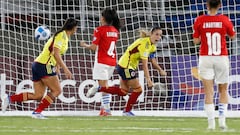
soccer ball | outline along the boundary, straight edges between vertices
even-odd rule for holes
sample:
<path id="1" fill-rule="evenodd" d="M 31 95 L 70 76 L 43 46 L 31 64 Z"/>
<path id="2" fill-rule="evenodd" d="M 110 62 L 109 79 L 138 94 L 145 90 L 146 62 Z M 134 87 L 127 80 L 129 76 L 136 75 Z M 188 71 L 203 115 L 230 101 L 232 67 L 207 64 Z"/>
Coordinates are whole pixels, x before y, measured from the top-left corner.
<path id="1" fill-rule="evenodd" d="M 38 26 L 35 30 L 35 39 L 38 40 L 47 40 L 51 35 L 51 33 L 49 29 L 45 26 Z"/>

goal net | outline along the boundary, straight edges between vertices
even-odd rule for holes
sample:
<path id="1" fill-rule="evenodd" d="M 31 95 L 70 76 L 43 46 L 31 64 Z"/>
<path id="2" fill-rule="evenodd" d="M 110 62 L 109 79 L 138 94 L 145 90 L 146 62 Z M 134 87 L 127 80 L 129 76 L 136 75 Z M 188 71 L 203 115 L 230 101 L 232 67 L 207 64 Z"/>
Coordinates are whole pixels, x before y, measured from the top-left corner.
<path id="1" fill-rule="evenodd" d="M 74 75 L 74 79 L 70 80 L 66 80 L 63 74 L 59 76 L 61 81 L 62 93 L 51 106 L 43 112 L 48 115 L 97 115 L 100 108 L 101 93 L 97 93 L 93 98 L 86 98 L 86 91 L 91 87 L 94 82 L 92 79 L 92 71 L 94 60 L 94 52 L 84 49 L 79 46 L 80 40 L 84 40 L 91 44 L 92 38 L 93 30 L 100 25 L 99 20 L 101 12 L 104 8 L 112 8 L 116 9 L 123 25 L 123 27 L 120 32 L 120 38 L 117 44 L 117 53 L 119 58 L 122 55 L 127 47 L 139 37 L 138 32 L 139 28 L 149 29 L 154 26 L 162 26 L 163 34 L 162 40 L 157 45 L 157 55 L 158 63 L 168 74 L 166 77 L 162 76 L 149 64 L 150 72 L 151 76 L 155 83 L 154 88 L 147 88 L 142 69 L 140 64 L 138 74 L 140 82 L 144 90 L 133 110 L 137 115 L 150 116 L 204 116 L 204 91 L 202 83 L 198 78 L 197 70 L 198 62 L 198 52 L 199 46 L 195 46 L 192 41 L 192 26 L 196 17 L 206 12 L 206 0 L 64 0 L 60 1 L 56 0 L 1 0 L 0 5 L 1 22 L 0 25 L 0 80 L 1 98 L 6 94 L 10 95 L 23 92 L 34 92 L 33 88 L 31 68 L 31 64 L 41 51 L 46 41 L 36 41 L 34 38 L 34 29 L 40 25 L 47 25 L 53 34 L 61 28 L 66 18 L 71 17 L 78 19 L 80 23 L 78 31 L 70 40 L 69 45 L 69 49 L 63 59 Z M 230 116 L 239 116 L 240 104 L 240 81 L 240 48 L 239 33 L 237 37 L 234 41 L 227 40 L 230 56 L 231 68 L 228 93 L 229 95 L 229 106 Z M 222 5 L 220 12 L 228 16 L 234 24 L 235 29 L 239 32 L 240 28 L 240 1 L 236 0 L 222 0 Z M 40 102 L 34 101 L 29 101 L 21 103 L 11 103 L 8 108 L 6 113 L 0 113 L 0 115 L 29 115 Z M 124 97 L 112 96 L 111 109 L 114 115 L 120 115 L 125 106 L 128 96 Z M 109 82 L 109 85 L 119 85 L 119 78 L 116 72 Z M 215 85 L 214 101 L 217 110 L 218 102 L 218 97 L 217 88 Z"/>

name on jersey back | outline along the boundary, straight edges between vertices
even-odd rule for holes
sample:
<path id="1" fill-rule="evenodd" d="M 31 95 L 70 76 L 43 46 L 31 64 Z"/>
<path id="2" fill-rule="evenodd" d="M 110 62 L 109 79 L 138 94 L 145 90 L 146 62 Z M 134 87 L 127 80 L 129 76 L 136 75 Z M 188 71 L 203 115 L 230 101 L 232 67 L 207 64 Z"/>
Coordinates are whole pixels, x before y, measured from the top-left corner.
<path id="1" fill-rule="evenodd" d="M 114 32 L 107 32 L 107 37 L 116 37 L 117 38 L 118 37 L 118 33 Z"/>
<path id="2" fill-rule="evenodd" d="M 204 22 L 203 27 L 204 28 L 222 28 L 222 22 Z"/>

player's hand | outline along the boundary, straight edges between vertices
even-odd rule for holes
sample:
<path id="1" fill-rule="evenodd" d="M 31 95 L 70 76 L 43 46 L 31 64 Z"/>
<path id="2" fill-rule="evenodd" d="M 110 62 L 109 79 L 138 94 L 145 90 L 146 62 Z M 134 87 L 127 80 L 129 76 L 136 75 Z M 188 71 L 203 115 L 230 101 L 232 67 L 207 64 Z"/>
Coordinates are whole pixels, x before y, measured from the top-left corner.
<path id="1" fill-rule="evenodd" d="M 56 73 L 59 74 L 60 74 L 60 68 L 61 68 L 58 64 L 56 67 Z"/>
<path id="2" fill-rule="evenodd" d="M 82 47 L 86 47 L 85 43 L 82 39 L 82 41 L 80 41 L 80 46 Z"/>
<path id="3" fill-rule="evenodd" d="M 167 72 L 163 70 L 160 70 L 160 75 L 165 76 L 167 75 Z"/>
<path id="4" fill-rule="evenodd" d="M 72 75 L 73 76 L 69 69 L 65 69 L 64 71 L 66 79 L 67 78 L 68 79 L 72 79 Z"/>
<path id="5" fill-rule="evenodd" d="M 150 88 L 152 88 L 154 84 L 151 80 L 152 79 L 147 79 L 147 86 Z"/>

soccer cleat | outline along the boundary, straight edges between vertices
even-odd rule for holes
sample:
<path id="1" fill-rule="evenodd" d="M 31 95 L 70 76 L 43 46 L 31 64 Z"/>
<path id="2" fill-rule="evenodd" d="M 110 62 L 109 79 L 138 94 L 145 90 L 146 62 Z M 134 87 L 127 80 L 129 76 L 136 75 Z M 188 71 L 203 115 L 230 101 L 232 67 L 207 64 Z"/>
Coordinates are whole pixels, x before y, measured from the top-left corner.
<path id="1" fill-rule="evenodd" d="M 103 108 L 101 108 L 99 115 L 100 116 L 111 116 L 112 115 L 109 109 L 108 111 Z"/>
<path id="2" fill-rule="evenodd" d="M 33 112 L 32 114 L 32 118 L 37 119 L 49 119 L 47 118 L 40 113 L 36 112 Z"/>
<path id="3" fill-rule="evenodd" d="M 126 112 L 124 111 L 122 115 L 125 116 L 131 116 L 129 117 L 134 116 L 135 116 L 135 114 L 131 112 L 132 111 Z"/>
<path id="4" fill-rule="evenodd" d="M 5 95 L 3 99 L 2 100 L 2 104 L 1 109 L 2 107 L 2 112 L 5 113 L 7 108 L 10 103 L 10 100 L 8 95 Z"/>
<path id="5" fill-rule="evenodd" d="M 208 128 L 206 129 L 211 130 L 215 130 L 215 119 L 209 119 L 208 122 Z"/>
<path id="6" fill-rule="evenodd" d="M 95 95 L 97 92 L 99 88 L 99 87 L 96 83 L 94 86 L 89 89 L 86 95 L 88 98 L 91 96 Z"/>
<path id="7" fill-rule="evenodd" d="M 218 123 L 219 121 L 219 128 L 222 130 L 227 130 L 227 128 L 225 120 L 227 118 L 219 116 Z"/>

